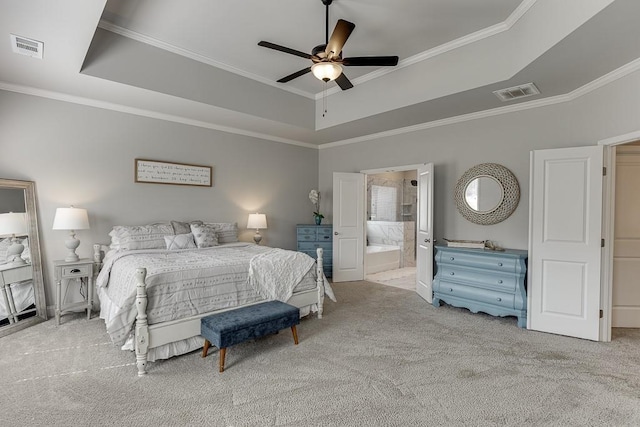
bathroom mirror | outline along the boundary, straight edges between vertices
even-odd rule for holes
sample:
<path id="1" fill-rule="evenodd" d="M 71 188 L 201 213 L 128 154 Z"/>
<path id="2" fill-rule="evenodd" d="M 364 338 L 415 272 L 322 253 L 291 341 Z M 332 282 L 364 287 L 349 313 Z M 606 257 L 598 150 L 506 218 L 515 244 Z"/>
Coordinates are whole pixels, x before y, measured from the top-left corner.
<path id="1" fill-rule="evenodd" d="M 483 163 L 475 166 L 466 171 L 457 182 L 454 195 L 457 209 L 467 220 L 480 225 L 491 225 L 503 221 L 511 215 L 519 203 L 520 193 L 518 181 L 511 171 L 502 165 L 491 163 Z"/>
<path id="2" fill-rule="evenodd" d="M 35 183 L 27 181 L 0 179 L 0 227 L 2 231 L 0 237 L 0 337 L 4 336 L 46 320 L 46 308 L 36 206 Z"/>

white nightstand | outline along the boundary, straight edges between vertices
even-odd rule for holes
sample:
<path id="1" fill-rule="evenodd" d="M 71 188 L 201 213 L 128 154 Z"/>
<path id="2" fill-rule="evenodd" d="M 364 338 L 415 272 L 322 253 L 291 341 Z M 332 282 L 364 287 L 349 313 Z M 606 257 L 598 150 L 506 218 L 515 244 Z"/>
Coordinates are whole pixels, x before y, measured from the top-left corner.
<path id="1" fill-rule="evenodd" d="M 54 265 L 57 289 L 55 317 L 56 315 L 56 324 L 60 325 L 60 317 L 63 312 L 69 311 L 81 307 L 87 310 L 87 321 L 91 316 L 91 312 L 93 301 L 93 272 L 94 260 L 87 258 L 71 262 L 66 262 L 62 260 L 54 261 Z M 65 304 L 64 302 L 68 291 L 70 282 L 74 282 L 78 280 L 81 286 L 86 283 L 86 288 L 85 301 Z M 65 294 L 63 298 L 61 289 L 63 281 L 66 281 Z"/>

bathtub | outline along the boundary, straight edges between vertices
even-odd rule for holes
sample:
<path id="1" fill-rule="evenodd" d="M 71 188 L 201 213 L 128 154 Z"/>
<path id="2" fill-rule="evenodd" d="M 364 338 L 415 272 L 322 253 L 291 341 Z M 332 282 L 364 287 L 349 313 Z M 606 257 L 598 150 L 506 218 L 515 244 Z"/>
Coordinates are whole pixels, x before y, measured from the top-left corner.
<path id="1" fill-rule="evenodd" d="M 384 271 L 396 269 L 400 268 L 400 258 L 401 252 L 399 246 L 376 244 L 374 245 L 366 246 L 366 253 L 365 262 L 366 274 L 371 274 Z"/>

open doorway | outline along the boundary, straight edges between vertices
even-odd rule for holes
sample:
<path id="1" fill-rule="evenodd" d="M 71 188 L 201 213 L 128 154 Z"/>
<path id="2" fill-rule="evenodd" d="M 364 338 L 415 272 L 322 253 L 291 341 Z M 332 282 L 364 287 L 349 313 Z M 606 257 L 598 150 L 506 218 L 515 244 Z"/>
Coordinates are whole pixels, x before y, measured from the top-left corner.
<path id="1" fill-rule="evenodd" d="M 365 280 L 408 290 L 415 290 L 416 282 L 416 247 L 417 183 L 417 169 L 405 170 L 366 174 L 366 226 Z"/>

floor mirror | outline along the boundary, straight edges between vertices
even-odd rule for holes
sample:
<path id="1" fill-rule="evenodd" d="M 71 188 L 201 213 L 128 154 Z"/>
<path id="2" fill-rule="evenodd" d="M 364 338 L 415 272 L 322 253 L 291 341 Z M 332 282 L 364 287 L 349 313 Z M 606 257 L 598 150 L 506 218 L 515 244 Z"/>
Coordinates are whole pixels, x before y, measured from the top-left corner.
<path id="1" fill-rule="evenodd" d="M 10 334 L 43 321 L 47 319 L 41 254 L 38 227 L 35 182 L 0 178 L 0 337 Z"/>

